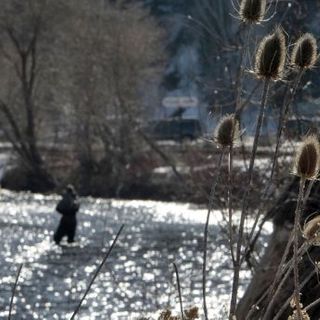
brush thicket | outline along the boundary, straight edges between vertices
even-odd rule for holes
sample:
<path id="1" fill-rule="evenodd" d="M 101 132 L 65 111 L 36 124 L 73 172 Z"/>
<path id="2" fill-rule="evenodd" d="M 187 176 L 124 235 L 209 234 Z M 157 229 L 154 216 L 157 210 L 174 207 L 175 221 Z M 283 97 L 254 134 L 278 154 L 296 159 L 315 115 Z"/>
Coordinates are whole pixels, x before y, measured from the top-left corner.
<path id="1" fill-rule="evenodd" d="M 317 137 L 313 135 L 306 137 L 299 149 L 295 160 L 294 173 L 302 179 L 307 180 L 315 179 L 319 172 L 320 149 L 320 145 Z"/>
<path id="2" fill-rule="evenodd" d="M 291 62 L 293 66 L 299 69 L 308 69 L 312 68 L 315 64 L 317 60 L 317 42 L 315 38 L 312 34 L 308 33 L 302 35 L 295 44 L 292 53 L 291 58 Z"/>
<path id="3" fill-rule="evenodd" d="M 242 0 L 240 5 L 240 9 L 239 14 L 242 21 L 249 24 L 256 24 L 261 22 L 264 18 L 266 10 L 266 0 Z"/>
<path id="4" fill-rule="evenodd" d="M 285 37 L 281 29 L 279 28 L 272 34 L 268 35 L 263 39 L 259 45 L 256 55 L 255 64 L 255 72 L 258 77 L 266 79 L 271 79 L 276 80 L 282 77 L 285 65 L 286 51 L 286 42 Z"/>

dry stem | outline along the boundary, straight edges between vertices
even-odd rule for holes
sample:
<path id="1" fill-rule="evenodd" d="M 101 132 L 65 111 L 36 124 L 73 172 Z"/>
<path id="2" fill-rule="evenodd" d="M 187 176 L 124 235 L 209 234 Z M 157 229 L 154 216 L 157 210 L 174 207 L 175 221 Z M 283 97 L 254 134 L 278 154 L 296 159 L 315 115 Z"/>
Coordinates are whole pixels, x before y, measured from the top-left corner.
<path id="1" fill-rule="evenodd" d="M 303 76 L 303 71 L 300 71 L 297 75 L 293 82 L 292 91 L 290 96 L 288 96 L 289 91 L 289 85 L 286 86 L 285 95 L 284 101 L 280 111 L 280 115 L 279 119 L 275 151 L 273 155 L 271 173 L 266 187 L 261 198 L 264 200 L 266 197 L 272 184 L 274 173 L 279 151 L 281 136 L 286 124 L 289 108 L 292 102 L 297 90 L 301 80 L 302 74 Z M 247 257 L 253 249 L 258 238 L 262 230 L 264 224 L 266 220 L 264 218 L 259 226 L 258 231 L 254 237 L 254 233 L 262 213 L 262 209 L 264 202 L 262 203 L 259 209 L 253 225 L 248 239 L 248 243 L 244 257 Z"/>
<path id="2" fill-rule="evenodd" d="M 299 240 L 300 228 L 300 219 L 301 211 L 303 204 L 303 200 L 305 185 L 306 180 L 302 177 L 300 181 L 299 191 L 296 209 L 295 213 L 294 230 L 294 240 L 293 244 L 294 252 L 294 292 L 295 306 L 297 310 L 298 316 L 298 320 L 303 320 L 303 317 L 301 308 L 300 303 L 299 280 L 299 271 L 298 266 L 299 262 L 298 253 Z"/>
<path id="3" fill-rule="evenodd" d="M 12 292 L 12 294 L 10 302 L 9 311 L 8 320 L 12 319 L 11 318 L 12 311 L 13 307 L 13 302 L 15 294 L 16 288 L 18 281 L 23 265 L 24 264 L 20 264 L 16 277 Z"/>
<path id="4" fill-rule="evenodd" d="M 184 320 L 184 314 L 182 301 L 182 297 L 180 283 L 178 269 L 175 263 L 173 263 L 174 268 L 176 276 L 178 290 L 179 300 L 181 315 L 181 319 Z"/>
<path id="5" fill-rule="evenodd" d="M 70 319 L 71 320 L 73 320 L 78 312 L 79 312 L 81 306 L 85 298 L 90 290 L 93 283 L 97 276 L 101 270 L 106 261 L 111 253 L 119 237 L 124 227 L 124 223 L 120 228 L 111 246 L 100 264 L 95 272 L 93 277 L 90 282 L 84 294 L 75 310 Z"/>
<path id="6" fill-rule="evenodd" d="M 269 90 L 270 80 L 265 80 L 264 85 L 260 108 L 254 140 L 250 160 L 247 185 L 246 186 L 246 190 L 243 197 L 242 206 L 242 210 L 240 220 L 239 232 L 238 236 L 236 254 L 236 259 L 234 268 L 234 272 L 232 293 L 230 305 L 230 319 L 232 319 L 235 313 L 237 302 L 238 291 L 239 283 L 239 277 L 241 265 L 241 250 L 243 241 L 244 225 L 246 216 L 247 206 L 247 201 L 250 190 L 252 180 L 253 176 L 253 171 L 259 139 L 263 120 L 268 93 Z"/>
<path id="7" fill-rule="evenodd" d="M 205 319 L 208 320 L 208 316 L 206 300 L 206 272 L 207 252 L 208 234 L 208 230 L 210 218 L 210 214 L 213 206 L 213 203 L 215 191 L 220 175 L 222 161 L 224 153 L 224 149 L 222 151 L 219 158 L 217 169 L 217 173 L 216 178 L 212 185 L 210 193 L 208 209 L 205 227 L 204 234 L 204 239 L 203 260 L 203 267 L 202 274 L 203 278 L 202 279 L 203 303 Z"/>
<path id="8" fill-rule="evenodd" d="M 233 264 L 234 267 L 235 265 L 235 257 L 233 249 L 233 232 L 232 227 L 233 229 L 232 222 L 232 215 L 233 217 L 232 208 L 231 188 L 232 186 L 232 179 L 233 159 L 233 147 L 232 144 L 229 148 L 229 152 L 228 171 L 228 184 L 227 191 L 228 211 L 229 219 L 228 223 L 229 231 L 229 237 L 230 251 Z"/>

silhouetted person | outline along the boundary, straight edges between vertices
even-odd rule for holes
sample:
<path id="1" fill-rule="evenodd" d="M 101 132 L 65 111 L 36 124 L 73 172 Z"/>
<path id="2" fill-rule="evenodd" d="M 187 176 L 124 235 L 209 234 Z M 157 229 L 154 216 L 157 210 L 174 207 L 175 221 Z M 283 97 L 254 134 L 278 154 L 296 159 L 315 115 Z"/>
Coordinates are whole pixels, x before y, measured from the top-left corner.
<path id="1" fill-rule="evenodd" d="M 56 209 L 62 216 L 58 227 L 54 235 L 54 240 L 56 244 L 59 244 L 61 240 L 64 236 L 68 236 L 67 237 L 68 244 L 74 242 L 75 233 L 76 229 L 77 222 L 76 218 L 76 214 L 79 209 L 79 204 L 77 195 L 75 190 L 72 185 L 68 185 L 65 190 L 63 194 L 62 198 L 57 205 Z"/>

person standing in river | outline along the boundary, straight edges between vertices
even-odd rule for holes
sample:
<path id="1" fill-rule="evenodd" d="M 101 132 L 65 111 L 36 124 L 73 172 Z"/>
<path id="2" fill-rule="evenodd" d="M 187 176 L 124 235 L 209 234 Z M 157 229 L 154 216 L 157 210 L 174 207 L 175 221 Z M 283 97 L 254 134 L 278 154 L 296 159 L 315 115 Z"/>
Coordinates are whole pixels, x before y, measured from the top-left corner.
<path id="1" fill-rule="evenodd" d="M 78 199 L 77 193 L 72 185 L 68 185 L 63 193 L 62 198 L 57 205 L 56 211 L 62 215 L 60 222 L 56 231 L 54 234 L 54 240 L 56 244 L 59 244 L 63 237 L 67 236 L 68 243 L 74 242 L 75 235 L 77 223 L 76 215 L 79 209 L 80 205 Z"/>

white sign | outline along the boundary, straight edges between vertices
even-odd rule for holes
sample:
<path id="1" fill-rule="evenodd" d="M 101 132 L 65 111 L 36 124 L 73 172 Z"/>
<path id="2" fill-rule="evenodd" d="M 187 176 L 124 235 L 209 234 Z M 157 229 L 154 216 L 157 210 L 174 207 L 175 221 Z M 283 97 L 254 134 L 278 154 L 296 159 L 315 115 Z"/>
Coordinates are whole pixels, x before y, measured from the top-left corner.
<path id="1" fill-rule="evenodd" d="M 179 97 L 167 97 L 162 100 L 162 102 L 163 106 L 168 108 L 185 107 L 198 107 L 198 99 L 195 97 L 181 96 L 177 96 Z"/>

